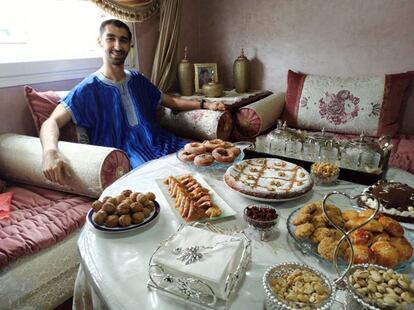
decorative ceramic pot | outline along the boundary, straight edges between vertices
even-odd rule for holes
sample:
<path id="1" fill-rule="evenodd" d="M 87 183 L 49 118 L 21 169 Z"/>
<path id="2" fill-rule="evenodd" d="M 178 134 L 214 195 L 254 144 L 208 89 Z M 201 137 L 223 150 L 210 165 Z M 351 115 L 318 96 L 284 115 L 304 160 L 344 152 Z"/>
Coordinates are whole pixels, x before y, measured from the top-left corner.
<path id="1" fill-rule="evenodd" d="M 249 60 L 245 57 L 244 53 L 244 49 L 242 47 L 241 54 L 234 62 L 233 67 L 233 76 L 235 89 L 237 93 L 244 93 L 248 91 L 249 85 Z"/>
<path id="2" fill-rule="evenodd" d="M 185 47 L 184 54 L 184 59 L 179 62 L 178 67 L 178 77 L 180 89 L 180 94 L 184 96 L 190 96 L 194 94 L 194 69 L 193 65 L 187 58 L 187 47 Z"/>
<path id="3" fill-rule="evenodd" d="M 216 82 L 212 81 L 208 83 L 203 85 L 202 90 L 202 91 L 206 97 L 219 97 L 223 95 L 224 88 L 223 84 Z"/>

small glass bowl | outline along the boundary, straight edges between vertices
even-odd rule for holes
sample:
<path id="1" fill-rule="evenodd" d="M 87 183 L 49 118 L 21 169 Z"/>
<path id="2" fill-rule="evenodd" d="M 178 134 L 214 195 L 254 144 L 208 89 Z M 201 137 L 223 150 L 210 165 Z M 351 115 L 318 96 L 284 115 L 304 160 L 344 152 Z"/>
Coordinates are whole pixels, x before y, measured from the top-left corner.
<path id="1" fill-rule="evenodd" d="M 388 268 L 374 264 L 358 264 L 352 266 L 348 273 L 346 281 L 349 296 L 351 297 L 351 301 L 357 303 L 359 307 L 365 309 L 374 310 L 389 309 L 410 310 L 414 309 L 414 303 L 411 303 L 403 305 L 399 303 L 391 304 L 387 304 L 380 300 L 370 298 L 360 293 L 357 288 L 352 285 L 352 277 L 356 272 L 365 271 L 371 271 L 370 270 L 376 271 L 389 272 Z M 412 295 L 414 291 L 411 286 L 405 288 L 405 291 Z M 404 275 L 395 271 L 390 272 L 398 276 Z M 412 275 L 405 275 L 409 277 L 409 282 L 413 283 L 412 279 Z M 401 288 L 401 284 L 399 283 L 394 286 Z M 401 295 L 398 296 L 401 298 Z"/>
<path id="2" fill-rule="evenodd" d="M 245 207 L 244 212 L 244 218 L 249 227 L 258 232 L 259 232 L 261 241 L 265 241 L 267 234 L 265 233 L 271 232 L 274 228 L 278 222 L 279 218 L 279 214 L 276 209 L 270 206 L 266 205 L 256 204 Z"/>
<path id="3" fill-rule="evenodd" d="M 311 176 L 313 180 L 316 184 L 320 184 L 327 185 L 334 183 L 338 178 L 340 170 L 339 166 L 328 162 L 319 161 L 314 163 L 313 163 L 311 167 Z"/>
<path id="4" fill-rule="evenodd" d="M 280 309 L 287 310 L 304 309 L 327 310 L 331 309 L 336 293 L 336 287 L 333 282 L 331 282 L 327 276 L 315 269 L 307 265 L 294 262 L 287 262 L 269 267 L 264 274 L 262 283 L 265 291 L 266 297 L 265 301 L 266 309 Z M 328 293 L 327 297 L 319 303 L 312 303 L 290 302 L 280 297 L 273 289 L 272 284 L 272 280 L 297 271 L 305 271 L 310 272 L 320 279 L 322 285 L 327 289 Z"/>

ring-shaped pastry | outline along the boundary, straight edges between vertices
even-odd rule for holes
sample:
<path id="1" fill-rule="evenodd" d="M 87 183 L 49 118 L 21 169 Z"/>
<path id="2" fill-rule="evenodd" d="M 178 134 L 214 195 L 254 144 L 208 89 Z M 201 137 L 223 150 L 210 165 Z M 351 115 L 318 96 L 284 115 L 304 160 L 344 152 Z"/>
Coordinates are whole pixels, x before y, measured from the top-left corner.
<path id="1" fill-rule="evenodd" d="M 191 143 L 187 143 L 184 147 L 184 151 L 185 151 L 189 153 L 196 154 L 196 155 L 201 154 L 206 152 L 206 147 L 202 144 L 204 143 L 193 142 Z"/>
<path id="2" fill-rule="evenodd" d="M 207 140 L 203 142 L 204 146 L 206 147 L 206 151 L 208 152 L 212 152 L 215 148 L 222 147 L 223 147 L 223 145 L 224 141 L 220 139 L 215 139 L 211 140 Z"/>
<path id="3" fill-rule="evenodd" d="M 216 148 L 212 153 L 213 156 L 215 160 L 221 163 L 229 163 L 234 161 L 235 157 L 233 152 L 232 152 L 228 149 L 220 148 Z"/>
<path id="4" fill-rule="evenodd" d="M 202 153 L 204 154 L 197 155 L 194 159 L 194 165 L 201 166 L 207 166 L 211 165 L 214 161 L 214 157 L 209 153 Z"/>

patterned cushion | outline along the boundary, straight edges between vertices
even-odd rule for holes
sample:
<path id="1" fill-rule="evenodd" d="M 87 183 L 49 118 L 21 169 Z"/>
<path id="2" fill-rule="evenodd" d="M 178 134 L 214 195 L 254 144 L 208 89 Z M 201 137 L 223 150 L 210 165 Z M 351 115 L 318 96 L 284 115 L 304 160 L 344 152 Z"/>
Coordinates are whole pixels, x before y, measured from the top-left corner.
<path id="1" fill-rule="evenodd" d="M 0 137 L 0 175 L 6 179 L 18 182 L 62 191 L 92 197 L 99 197 L 104 189 L 124 174 L 130 170 L 130 163 L 126 154 L 121 150 L 113 148 L 83 144 L 65 142 L 63 141 L 59 142 L 59 150 L 69 164 L 71 176 L 64 179 L 64 185 L 51 182 L 44 177 L 42 170 L 42 150 L 39 138 L 32 137 L 14 134 L 2 134 Z"/>
<path id="2" fill-rule="evenodd" d="M 327 131 L 350 134 L 360 134 L 363 130 L 366 135 L 374 136 L 387 135 L 394 136 L 400 128 L 400 119 L 409 86 L 413 78 L 413 72 L 379 76 L 357 77 L 344 78 L 302 74 L 288 71 L 288 83 L 286 95 L 286 103 L 283 118 L 291 126 L 304 129 L 319 130 L 323 128 Z"/>
<path id="3" fill-rule="evenodd" d="M 61 98 L 60 98 L 59 94 L 53 91 L 39 92 L 33 88 L 26 85 L 24 88 L 24 92 L 25 98 L 33 119 L 38 134 L 43 123 L 50 115 L 53 111 Z M 61 127 L 59 140 L 63 141 L 84 143 L 88 143 L 89 140 L 86 133 L 83 129 L 79 128 L 71 121 L 62 128 Z"/>
<path id="4" fill-rule="evenodd" d="M 162 107 L 159 111 L 158 116 L 161 126 L 181 137 L 200 140 L 213 139 L 219 138 L 224 140 L 228 140 L 232 129 L 233 124 L 231 114 L 228 112 L 205 110 L 194 110 L 177 112 L 167 108 Z"/>
<path id="5" fill-rule="evenodd" d="M 238 133 L 246 137 L 255 137 L 275 124 L 278 118 L 279 118 L 284 106 L 284 93 L 276 93 L 278 94 L 273 94 L 265 98 L 261 99 L 242 108 L 237 111 L 234 116 L 234 123 Z"/>

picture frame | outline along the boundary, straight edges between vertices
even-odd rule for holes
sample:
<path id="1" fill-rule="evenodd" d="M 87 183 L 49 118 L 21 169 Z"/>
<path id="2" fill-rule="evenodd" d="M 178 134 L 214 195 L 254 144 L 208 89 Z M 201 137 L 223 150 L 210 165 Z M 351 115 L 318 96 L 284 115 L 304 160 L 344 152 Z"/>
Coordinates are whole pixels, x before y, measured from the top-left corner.
<path id="1" fill-rule="evenodd" d="M 217 63 L 196 63 L 198 64 L 194 64 L 195 76 L 195 92 L 197 93 L 201 93 L 203 85 L 211 81 L 218 82 L 218 80 Z"/>

